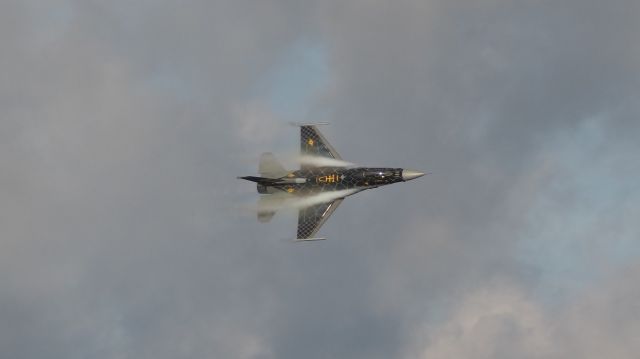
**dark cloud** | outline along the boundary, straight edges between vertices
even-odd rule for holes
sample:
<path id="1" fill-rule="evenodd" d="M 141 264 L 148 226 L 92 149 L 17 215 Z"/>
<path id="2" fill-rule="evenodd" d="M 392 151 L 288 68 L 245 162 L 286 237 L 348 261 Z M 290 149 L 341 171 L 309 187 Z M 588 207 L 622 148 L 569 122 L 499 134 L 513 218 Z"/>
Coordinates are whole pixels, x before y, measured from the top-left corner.
<path id="1" fill-rule="evenodd" d="M 207 1 L 137 3 L 85 1 L 36 2 L 9 1 L 0 6 L 0 166 L 0 225 L 3 229 L 0 247 L 0 347 L 11 358 L 137 357 L 244 357 L 248 358 L 477 356 L 494 357 L 567 357 L 597 354 L 632 357 L 637 330 L 624 314 L 638 312 L 630 299 L 638 288 L 626 264 L 637 257 L 637 187 L 632 181 L 640 172 L 636 162 L 640 48 L 637 43 L 639 4 L 635 1 L 590 2 L 432 1 L 389 2 Z M 294 217 L 284 212 L 269 226 L 260 225 L 237 204 L 255 200 L 253 188 L 234 177 L 254 170 L 259 152 L 283 147 L 297 132 L 286 127 L 260 87 L 301 41 L 326 52 L 328 79 L 310 101 L 308 118 L 332 121 L 326 133 L 345 159 L 359 163 L 409 167 L 435 172 L 421 180 L 361 194 L 345 202 L 322 231 L 332 240 L 309 246 L 286 245 L 278 240 L 293 236 Z M 610 328 L 615 336 L 582 328 Z"/>

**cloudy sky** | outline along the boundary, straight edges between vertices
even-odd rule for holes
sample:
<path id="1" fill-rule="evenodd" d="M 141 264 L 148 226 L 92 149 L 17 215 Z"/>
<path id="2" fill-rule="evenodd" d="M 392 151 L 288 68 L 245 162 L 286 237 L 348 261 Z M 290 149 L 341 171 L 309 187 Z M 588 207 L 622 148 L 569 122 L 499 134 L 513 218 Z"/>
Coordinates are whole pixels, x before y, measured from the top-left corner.
<path id="1" fill-rule="evenodd" d="M 0 351 L 5 358 L 633 358 L 640 352 L 640 141 L 640 2 L 633 0 L 461 0 L 191 1 L 3 0 L 0 6 Z M 254 186 L 234 176 L 255 174 L 260 153 L 268 150 L 285 159 L 297 153 L 298 133 L 288 122 L 329 121 L 323 131 L 344 158 L 357 164 L 415 168 L 434 173 L 414 181 L 362 193 L 345 201 L 320 232 L 331 240 L 297 246 L 281 240 L 295 236 L 295 213 L 280 213 L 265 227 L 248 209 L 257 199 Z"/>

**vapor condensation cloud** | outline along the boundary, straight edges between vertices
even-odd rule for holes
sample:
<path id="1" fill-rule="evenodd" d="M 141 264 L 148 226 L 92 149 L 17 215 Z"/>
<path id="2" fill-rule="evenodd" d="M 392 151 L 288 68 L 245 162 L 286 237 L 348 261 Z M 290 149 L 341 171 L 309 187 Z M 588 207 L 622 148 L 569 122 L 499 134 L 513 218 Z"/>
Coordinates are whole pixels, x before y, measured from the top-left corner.
<path id="1" fill-rule="evenodd" d="M 326 157 L 310 156 L 299 156 L 297 159 L 299 163 L 307 165 L 322 167 L 324 166 L 341 167 L 349 167 L 355 164 L 347 161 L 330 158 Z"/>
<path id="2" fill-rule="evenodd" d="M 638 269 L 640 146 L 640 43 L 640 2 L 634 0 L 527 2 L 490 0 L 308 1 L 176 1 L 132 2 L 8 0 L 0 5 L 0 346 L 4 358 L 390 358 L 568 358 L 634 358 L 639 350 Z M 281 243 L 295 234 L 295 221 L 283 215 L 264 225 L 230 207 L 258 199 L 254 185 L 235 176 L 255 174 L 260 153 L 270 151 L 283 158 L 299 148 L 298 130 L 285 125 L 290 122 L 331 122 L 321 130 L 348 163 L 413 168 L 434 173 L 418 180 L 361 193 L 346 199 L 319 233 L 330 239 L 304 247 Z"/>

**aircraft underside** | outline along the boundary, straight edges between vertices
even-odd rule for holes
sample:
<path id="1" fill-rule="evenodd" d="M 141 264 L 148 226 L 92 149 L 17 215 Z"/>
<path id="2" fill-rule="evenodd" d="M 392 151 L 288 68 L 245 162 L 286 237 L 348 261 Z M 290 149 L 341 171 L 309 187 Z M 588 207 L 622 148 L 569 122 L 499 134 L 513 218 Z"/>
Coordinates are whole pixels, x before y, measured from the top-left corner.
<path id="1" fill-rule="evenodd" d="M 360 167 L 352 168 L 341 166 L 319 166 L 303 162 L 299 170 L 289 171 L 285 170 L 271 153 L 264 153 L 261 158 L 259 166 L 260 177 L 252 176 L 238 177 L 257 183 L 257 191 L 263 195 L 258 201 L 258 218 L 260 222 L 268 222 L 279 208 L 286 206 L 299 208 L 298 221 L 297 240 L 315 240 L 323 238 L 312 238 L 324 223 L 346 197 L 364 190 L 394 183 L 406 181 L 423 176 L 425 173 L 399 168 L 378 168 Z M 340 156 L 319 131 L 315 125 L 301 125 L 301 157 L 325 158 L 336 162 L 343 162 Z M 324 161 L 311 161 L 317 163 Z"/>

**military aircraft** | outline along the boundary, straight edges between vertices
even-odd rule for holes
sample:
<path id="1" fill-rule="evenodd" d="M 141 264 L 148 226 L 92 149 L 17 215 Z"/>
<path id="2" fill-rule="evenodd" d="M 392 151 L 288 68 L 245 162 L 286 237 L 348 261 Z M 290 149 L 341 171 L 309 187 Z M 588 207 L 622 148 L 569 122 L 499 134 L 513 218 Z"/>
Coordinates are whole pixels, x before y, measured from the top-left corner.
<path id="1" fill-rule="evenodd" d="M 257 183 L 257 191 L 262 195 L 258 203 L 258 221 L 267 223 L 279 208 L 285 207 L 287 202 L 299 210 L 298 217 L 297 237 L 294 241 L 311 241 L 327 239 L 320 237 L 313 237 L 345 198 L 361 191 L 399 182 L 408 181 L 423 176 L 423 172 L 399 168 L 382 168 L 354 167 L 346 165 L 339 154 L 316 127 L 325 123 L 297 124 L 300 128 L 301 157 L 305 159 L 317 159 L 309 161 L 302 161 L 300 170 L 287 171 L 271 153 L 263 153 L 259 163 L 259 177 L 253 176 L 237 177 Z"/>

